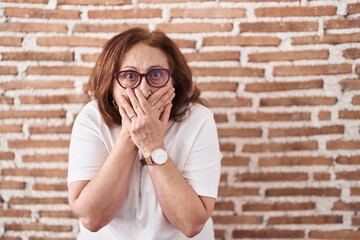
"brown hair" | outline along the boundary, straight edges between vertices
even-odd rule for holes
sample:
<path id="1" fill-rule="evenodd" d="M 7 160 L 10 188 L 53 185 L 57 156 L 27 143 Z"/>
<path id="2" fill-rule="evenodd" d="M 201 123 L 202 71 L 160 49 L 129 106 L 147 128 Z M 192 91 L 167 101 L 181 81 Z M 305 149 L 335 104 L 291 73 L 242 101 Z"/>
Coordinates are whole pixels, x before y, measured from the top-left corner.
<path id="1" fill-rule="evenodd" d="M 200 92 L 198 88 L 193 84 L 191 71 L 183 55 L 174 42 L 161 31 L 157 31 L 149 32 L 148 30 L 140 28 L 132 28 L 115 36 L 106 43 L 98 59 L 90 77 L 87 88 L 88 92 L 98 101 L 98 106 L 101 114 L 104 120 L 108 125 L 116 124 L 121 125 L 121 117 L 118 111 L 113 104 L 113 75 L 118 69 L 126 54 L 132 46 L 138 43 L 143 43 L 153 47 L 161 49 L 166 55 L 172 74 L 172 78 L 174 83 L 175 93 L 175 97 L 172 102 L 173 106 L 171 111 L 170 118 L 175 121 L 181 121 L 183 120 L 191 102 L 197 102 L 203 104 L 203 101 L 199 98 Z"/>

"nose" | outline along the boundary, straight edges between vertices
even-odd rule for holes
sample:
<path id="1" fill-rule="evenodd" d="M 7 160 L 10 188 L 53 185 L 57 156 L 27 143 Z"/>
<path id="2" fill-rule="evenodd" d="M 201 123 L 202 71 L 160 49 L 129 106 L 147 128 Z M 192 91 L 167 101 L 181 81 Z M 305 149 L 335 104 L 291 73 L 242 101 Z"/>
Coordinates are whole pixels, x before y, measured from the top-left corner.
<path id="1" fill-rule="evenodd" d="M 143 75 L 140 83 L 138 87 L 137 88 L 141 90 L 141 91 L 145 97 L 146 98 L 148 98 L 150 96 L 151 92 L 151 87 L 152 89 L 151 85 L 149 85 L 147 81 L 145 75 L 144 77 Z"/>

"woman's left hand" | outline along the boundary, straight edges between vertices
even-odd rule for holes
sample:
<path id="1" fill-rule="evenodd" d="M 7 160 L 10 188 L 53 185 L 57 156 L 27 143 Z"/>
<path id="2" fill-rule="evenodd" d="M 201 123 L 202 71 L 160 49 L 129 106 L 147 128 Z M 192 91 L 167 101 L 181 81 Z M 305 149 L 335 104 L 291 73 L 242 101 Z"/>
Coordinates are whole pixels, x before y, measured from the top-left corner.
<path id="1" fill-rule="evenodd" d="M 154 149 L 160 147 L 164 147 L 164 140 L 166 127 L 169 119 L 172 104 L 170 103 L 166 105 L 162 114 L 159 119 L 154 112 L 152 107 L 145 98 L 141 91 L 138 89 L 133 90 L 129 88 L 124 92 L 131 103 L 128 102 L 125 96 L 121 96 L 120 100 L 121 102 L 120 113 L 124 124 L 128 129 L 131 135 L 132 139 L 135 144 L 145 157 L 150 156 Z M 134 113 L 137 114 L 134 116 L 128 116 L 125 110 L 132 108 Z"/>

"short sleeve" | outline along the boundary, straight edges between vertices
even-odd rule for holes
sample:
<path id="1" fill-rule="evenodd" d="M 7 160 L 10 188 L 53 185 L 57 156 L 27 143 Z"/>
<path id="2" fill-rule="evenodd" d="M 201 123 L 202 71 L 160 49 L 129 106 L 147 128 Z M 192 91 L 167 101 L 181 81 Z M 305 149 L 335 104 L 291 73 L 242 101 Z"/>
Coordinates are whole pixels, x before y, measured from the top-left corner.
<path id="1" fill-rule="evenodd" d="M 100 115 L 94 103 L 90 103 L 81 110 L 74 123 L 71 135 L 69 151 L 68 180 L 68 184 L 76 181 L 85 180 L 89 180 L 96 175 L 101 166 L 107 157 L 108 153 L 100 133 Z"/>
<path id="2" fill-rule="evenodd" d="M 215 121 L 211 112 L 205 115 L 205 120 L 199 129 L 184 166 L 182 174 L 198 195 L 216 198 L 217 196 L 221 172 L 221 160 L 222 156 L 220 150 L 218 136 Z"/>

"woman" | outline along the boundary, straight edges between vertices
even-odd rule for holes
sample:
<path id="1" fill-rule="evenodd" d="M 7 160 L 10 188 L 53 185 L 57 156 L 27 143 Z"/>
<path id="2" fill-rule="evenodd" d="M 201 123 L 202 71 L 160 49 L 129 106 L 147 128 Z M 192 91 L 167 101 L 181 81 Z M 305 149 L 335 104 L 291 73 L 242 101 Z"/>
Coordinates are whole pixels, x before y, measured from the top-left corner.
<path id="1" fill-rule="evenodd" d="M 133 28 L 114 37 L 107 42 L 96 64 L 88 86 L 95 99 L 87 104 L 80 112 L 74 124 L 70 143 L 68 183 L 70 207 L 80 219 L 80 233 L 77 239 L 104 239 L 108 240 L 157 239 L 214 239 L 211 215 L 214 207 L 220 175 L 220 164 L 221 156 L 216 128 L 212 112 L 200 104 L 199 92 L 192 82 L 191 73 L 182 54 L 175 44 L 164 34 L 158 31 L 152 32 L 138 28 Z"/>

